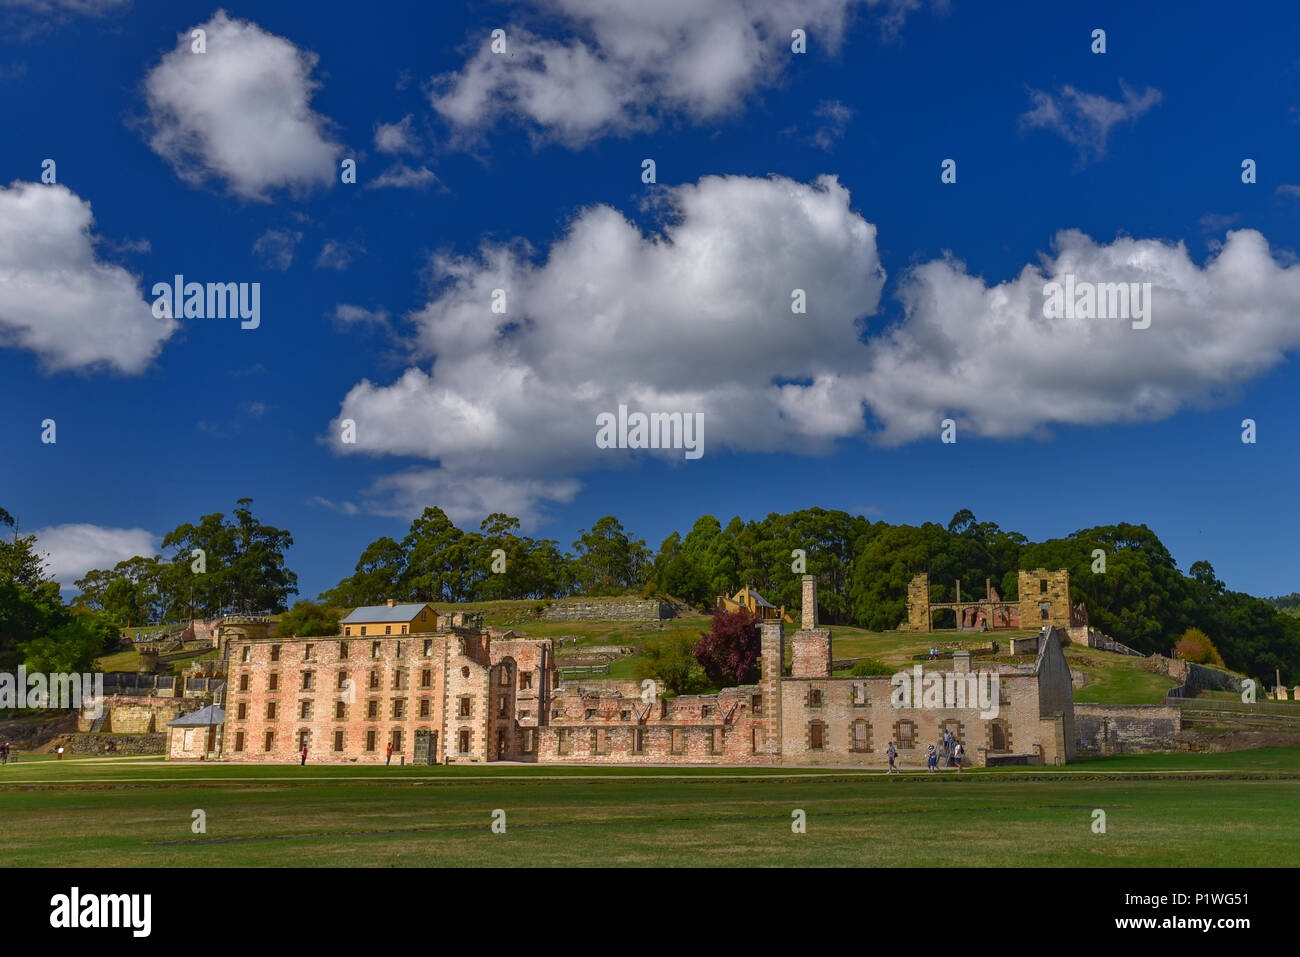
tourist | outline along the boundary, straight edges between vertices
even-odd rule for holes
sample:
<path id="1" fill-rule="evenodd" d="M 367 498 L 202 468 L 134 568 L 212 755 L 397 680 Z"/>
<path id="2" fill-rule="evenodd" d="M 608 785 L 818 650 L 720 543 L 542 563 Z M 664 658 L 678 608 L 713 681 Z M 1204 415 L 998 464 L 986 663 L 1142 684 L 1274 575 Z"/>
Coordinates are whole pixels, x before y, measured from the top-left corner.
<path id="1" fill-rule="evenodd" d="M 938 752 L 933 743 L 927 745 L 927 761 L 928 773 L 935 773 L 938 765 Z"/>
<path id="2" fill-rule="evenodd" d="M 889 766 L 888 774 L 898 773 L 895 764 L 897 753 L 894 743 L 890 741 L 887 748 L 887 754 Z"/>
<path id="3" fill-rule="evenodd" d="M 304 766 L 307 758 L 307 752 L 308 750 L 306 744 L 303 744 L 301 751 L 301 761 L 300 766 Z"/>
<path id="4" fill-rule="evenodd" d="M 386 751 L 386 766 L 391 764 L 392 751 L 393 751 L 391 743 L 388 743 Z"/>
<path id="5" fill-rule="evenodd" d="M 64 750 L 64 746 L 60 745 L 57 750 L 57 760 L 61 760 L 63 756 Z"/>
<path id="6" fill-rule="evenodd" d="M 945 729 L 943 739 L 943 751 L 946 759 L 945 766 L 952 767 L 952 749 L 955 742 L 955 737 L 950 730 Z"/>
<path id="7" fill-rule="evenodd" d="M 955 746 L 953 759 L 959 775 L 962 769 L 962 763 L 964 755 L 964 749 L 960 742 L 957 742 L 956 746 Z"/>

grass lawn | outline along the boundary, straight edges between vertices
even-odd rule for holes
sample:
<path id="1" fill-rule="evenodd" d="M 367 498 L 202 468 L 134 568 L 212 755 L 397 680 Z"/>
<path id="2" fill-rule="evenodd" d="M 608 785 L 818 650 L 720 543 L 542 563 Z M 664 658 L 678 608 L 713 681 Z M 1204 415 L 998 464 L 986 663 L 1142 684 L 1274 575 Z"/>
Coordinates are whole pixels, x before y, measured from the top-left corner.
<path id="1" fill-rule="evenodd" d="M 1156 754 L 1095 759 L 1060 768 L 993 769 L 935 775 L 804 769 L 565 768 L 528 766 L 413 767 L 188 765 L 130 759 L 30 760 L 0 769 L 0 866 L 589 866 L 929 865 L 938 866 L 1281 866 L 1277 849 L 1300 841 L 1300 749 L 1276 748 L 1216 755 Z M 506 812 L 506 834 L 493 834 L 488 827 L 497 808 Z M 807 833 L 791 833 L 792 811 L 807 813 Z M 207 834 L 190 831 L 195 808 L 206 812 Z M 1092 833 L 1094 808 L 1107 814 L 1106 834 Z"/>

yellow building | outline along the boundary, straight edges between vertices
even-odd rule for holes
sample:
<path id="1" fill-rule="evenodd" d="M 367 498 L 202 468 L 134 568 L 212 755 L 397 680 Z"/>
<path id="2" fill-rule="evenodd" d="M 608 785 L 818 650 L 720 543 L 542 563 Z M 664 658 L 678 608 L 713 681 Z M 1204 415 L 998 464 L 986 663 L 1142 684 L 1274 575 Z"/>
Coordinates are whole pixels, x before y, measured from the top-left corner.
<path id="1" fill-rule="evenodd" d="M 438 630 L 438 615 L 427 603 L 400 603 L 390 600 L 384 605 L 357 607 L 340 622 L 344 637 L 386 636 L 434 632 Z"/>
<path id="2" fill-rule="evenodd" d="M 744 609 L 758 616 L 763 620 L 782 620 L 793 623 L 793 619 L 787 614 L 784 606 L 778 607 L 773 605 L 754 589 L 747 585 L 731 597 L 724 595 L 718 597 L 717 609 L 730 613 Z"/>

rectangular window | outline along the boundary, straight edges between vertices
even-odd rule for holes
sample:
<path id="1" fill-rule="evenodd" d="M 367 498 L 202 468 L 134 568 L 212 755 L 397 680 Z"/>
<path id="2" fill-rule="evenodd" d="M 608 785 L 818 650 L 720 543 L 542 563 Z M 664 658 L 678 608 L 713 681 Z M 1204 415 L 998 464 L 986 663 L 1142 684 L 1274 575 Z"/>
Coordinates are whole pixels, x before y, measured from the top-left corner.
<path id="1" fill-rule="evenodd" d="M 1040 579 L 1040 594 L 1044 594 L 1047 593 L 1048 587 L 1048 579 Z"/>
<path id="2" fill-rule="evenodd" d="M 304 660 L 309 661 L 313 660 L 314 646 L 313 644 L 306 644 L 304 647 Z"/>
<path id="3" fill-rule="evenodd" d="M 378 690 L 380 687 L 380 674 L 378 670 L 371 670 L 369 674 L 369 688 L 372 690 Z"/>
<path id="4" fill-rule="evenodd" d="M 365 748 L 367 752 L 374 752 L 376 748 L 377 732 L 373 729 L 368 729 L 366 733 L 366 744 Z"/>
<path id="5" fill-rule="evenodd" d="M 816 708 L 823 706 L 823 694 L 821 688 L 814 688 L 810 687 L 808 690 L 808 706 Z"/>
<path id="6" fill-rule="evenodd" d="M 264 746 L 264 751 L 269 752 L 274 749 L 274 731 L 265 731 Z"/>
<path id="7" fill-rule="evenodd" d="M 346 703 L 342 701 L 336 702 L 335 715 L 336 720 L 344 720 L 346 717 Z"/>
<path id="8" fill-rule="evenodd" d="M 508 687 L 510 683 L 509 667 L 504 664 L 500 666 L 499 681 L 499 685 L 502 687 Z"/>
<path id="9" fill-rule="evenodd" d="M 644 728 L 638 727 L 633 729 L 632 740 L 632 753 L 637 754 L 643 754 L 645 749 L 645 743 Z"/>
<path id="10" fill-rule="evenodd" d="M 374 641 L 372 644 L 372 651 L 371 655 L 372 659 L 378 659 L 381 655 L 382 644 L 378 641 Z"/>
<path id="11" fill-rule="evenodd" d="M 671 753 L 676 754 L 683 754 L 685 751 L 685 730 L 682 728 L 673 728 L 671 732 L 671 740 L 670 745 Z"/>
<path id="12" fill-rule="evenodd" d="M 426 639 L 423 644 L 423 653 L 425 657 L 431 657 L 433 653 L 433 641 L 430 639 Z"/>
<path id="13" fill-rule="evenodd" d="M 824 725 L 820 722 L 812 722 L 809 727 L 810 733 L 810 748 L 813 750 L 820 750 L 824 748 Z"/>
<path id="14" fill-rule="evenodd" d="M 406 650 L 406 646 L 404 642 L 400 641 L 396 643 L 396 657 L 400 659 L 404 656 Z"/>
<path id="15" fill-rule="evenodd" d="M 523 753 L 534 753 L 537 749 L 537 729 L 531 728 L 526 728 L 521 730 L 521 749 Z"/>
<path id="16" fill-rule="evenodd" d="M 606 733 L 605 729 L 591 729 L 591 754 L 601 755 L 605 754 Z"/>
<path id="17" fill-rule="evenodd" d="M 251 646 L 246 646 L 242 647 L 241 656 L 241 663 L 249 663 L 251 660 Z"/>
<path id="18" fill-rule="evenodd" d="M 278 673 L 270 673 L 268 676 L 268 690 L 272 692 L 278 691 Z"/>
<path id="19" fill-rule="evenodd" d="M 556 733 L 557 753 L 561 755 L 567 755 L 571 754 L 571 741 L 572 729 L 558 729 Z"/>
<path id="20" fill-rule="evenodd" d="M 379 703 L 377 699 L 370 699 L 367 703 L 367 718 L 374 721 L 378 716 L 378 711 Z"/>
<path id="21" fill-rule="evenodd" d="M 509 702 L 507 698 L 501 696 L 498 700 L 498 716 L 503 718 L 508 715 L 508 706 Z"/>
<path id="22" fill-rule="evenodd" d="M 530 690 L 532 687 L 532 672 L 524 672 L 520 671 L 520 684 L 519 686 L 521 690 Z"/>
<path id="23" fill-rule="evenodd" d="M 345 731 L 336 729 L 334 733 L 334 745 L 333 750 L 336 752 L 342 752 L 344 749 Z"/>
<path id="24" fill-rule="evenodd" d="M 348 658 L 350 653 L 350 643 L 346 641 L 341 641 L 339 644 L 339 659 L 343 660 Z"/>
<path id="25" fill-rule="evenodd" d="M 408 626 L 405 624 L 400 625 L 400 633 L 404 635 L 407 634 L 407 630 Z"/>
<path id="26" fill-rule="evenodd" d="M 243 753 L 245 746 L 245 733 L 242 731 L 238 731 L 235 735 L 234 749 L 236 753 Z"/>
<path id="27" fill-rule="evenodd" d="M 421 688 L 432 688 L 432 669 L 426 669 L 421 670 Z"/>
<path id="28" fill-rule="evenodd" d="M 349 673 L 346 669 L 338 671 L 336 687 L 341 690 L 345 688 L 348 680 Z"/>
<path id="29" fill-rule="evenodd" d="M 302 672 L 302 685 L 301 690 L 312 690 L 313 686 L 313 672 Z"/>
<path id="30" fill-rule="evenodd" d="M 458 716 L 463 717 L 469 717 L 471 714 L 471 706 L 472 699 L 468 696 L 461 696 L 459 699 L 459 703 Z"/>
<path id="31" fill-rule="evenodd" d="M 420 701 L 419 717 L 426 718 L 430 716 L 431 712 L 431 701 L 427 698 L 422 698 Z"/>
<path id="32" fill-rule="evenodd" d="M 395 719 L 403 719 L 405 716 L 405 699 L 394 699 L 392 703 L 392 717 Z"/>
<path id="33" fill-rule="evenodd" d="M 360 636 L 367 636 L 367 626 L 360 626 Z"/>
<path id="34" fill-rule="evenodd" d="M 751 743 L 752 753 L 757 754 L 761 753 L 764 749 L 764 729 L 761 726 L 752 728 L 752 738 Z"/>
<path id="35" fill-rule="evenodd" d="M 394 690 L 405 690 L 407 687 L 407 673 L 406 669 L 400 668 L 395 670 L 394 675 Z"/>
<path id="36" fill-rule="evenodd" d="M 308 720 L 311 718 L 312 710 L 312 701 L 302 701 L 300 704 L 300 719 L 304 720 Z"/>
<path id="37" fill-rule="evenodd" d="M 239 691 L 245 692 L 249 690 L 249 676 L 246 672 L 240 675 L 240 680 Z"/>
<path id="38" fill-rule="evenodd" d="M 270 654 L 270 661 L 275 662 L 280 660 L 281 645 L 277 644 L 271 645 Z"/>
<path id="39" fill-rule="evenodd" d="M 275 720 L 277 717 L 277 704 L 275 701 L 267 702 L 266 709 L 266 720 Z"/>
<path id="40" fill-rule="evenodd" d="M 351 637 L 351 626 L 345 626 L 345 636 Z M 341 643 L 346 647 L 347 642 Z"/>
<path id="41" fill-rule="evenodd" d="M 713 755 L 720 754 L 722 750 L 721 745 L 721 729 L 714 728 L 709 730 L 709 753 Z"/>
<path id="42" fill-rule="evenodd" d="M 387 625 L 389 626 L 385 626 L 385 635 L 391 635 L 391 625 Z"/>
<path id="43" fill-rule="evenodd" d="M 760 694 L 751 695 L 751 713 L 755 716 L 761 716 L 763 713 L 763 696 Z"/>
<path id="44" fill-rule="evenodd" d="M 237 719 L 242 720 L 246 719 L 247 715 L 247 703 L 243 702 L 240 702 L 237 707 Z"/>

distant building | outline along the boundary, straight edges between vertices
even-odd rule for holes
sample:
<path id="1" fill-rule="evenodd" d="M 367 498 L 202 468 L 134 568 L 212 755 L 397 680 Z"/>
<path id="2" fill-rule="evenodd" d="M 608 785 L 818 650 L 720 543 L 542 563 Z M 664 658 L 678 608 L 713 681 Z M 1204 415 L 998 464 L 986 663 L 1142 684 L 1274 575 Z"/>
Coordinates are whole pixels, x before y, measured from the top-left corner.
<path id="1" fill-rule="evenodd" d="M 746 610 L 765 621 L 778 620 L 793 623 L 793 619 L 787 614 L 784 606 L 777 607 L 768 601 L 758 592 L 747 585 L 733 596 L 720 595 L 717 600 L 717 609 L 729 613 Z"/>

